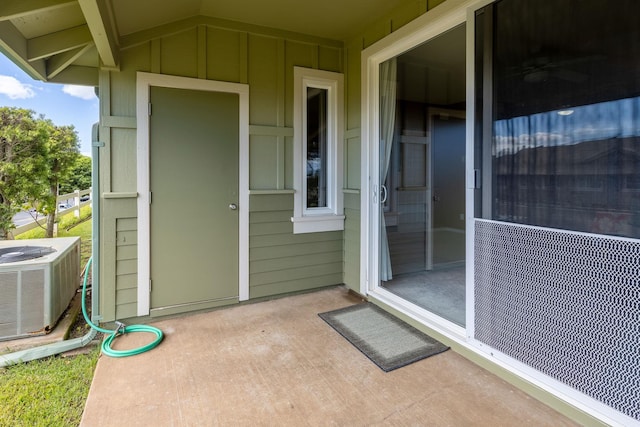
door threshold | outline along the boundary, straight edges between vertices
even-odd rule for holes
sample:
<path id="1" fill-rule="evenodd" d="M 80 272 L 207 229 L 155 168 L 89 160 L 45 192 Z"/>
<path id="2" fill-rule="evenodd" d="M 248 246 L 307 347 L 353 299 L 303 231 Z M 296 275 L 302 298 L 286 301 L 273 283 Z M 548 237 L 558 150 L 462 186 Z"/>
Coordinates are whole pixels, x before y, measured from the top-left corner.
<path id="1" fill-rule="evenodd" d="M 402 298 L 383 288 L 379 287 L 367 294 L 369 301 L 374 303 L 378 302 L 382 304 L 383 309 L 385 305 L 407 316 L 425 326 L 457 342 L 462 343 L 466 343 L 466 328 L 456 324 L 410 302 Z"/>
<path id="2" fill-rule="evenodd" d="M 179 304 L 156 308 L 151 308 L 150 313 L 150 317 L 158 317 L 202 310 L 224 306 L 236 304 L 240 301 L 237 295 L 233 297 L 229 297 L 218 299 Z"/>

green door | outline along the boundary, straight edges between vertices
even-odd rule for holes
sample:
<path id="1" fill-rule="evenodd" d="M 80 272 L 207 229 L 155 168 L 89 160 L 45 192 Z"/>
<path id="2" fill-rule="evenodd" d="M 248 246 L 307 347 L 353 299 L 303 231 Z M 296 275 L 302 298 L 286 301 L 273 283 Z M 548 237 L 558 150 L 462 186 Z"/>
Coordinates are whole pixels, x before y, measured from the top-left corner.
<path id="1" fill-rule="evenodd" d="M 150 147 L 151 231 L 151 314 L 181 312 L 237 302 L 239 291 L 238 268 L 238 189 L 239 95 L 234 93 L 212 92 L 156 87 L 151 87 Z"/>

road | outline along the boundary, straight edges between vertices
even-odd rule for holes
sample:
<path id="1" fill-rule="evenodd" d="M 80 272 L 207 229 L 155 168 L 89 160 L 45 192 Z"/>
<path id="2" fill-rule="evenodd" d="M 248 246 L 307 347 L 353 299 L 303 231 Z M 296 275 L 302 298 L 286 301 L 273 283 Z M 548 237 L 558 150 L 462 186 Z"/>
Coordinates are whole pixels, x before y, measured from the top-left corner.
<path id="1" fill-rule="evenodd" d="M 13 222 L 17 228 L 18 227 L 27 224 L 34 221 L 34 219 L 36 212 L 22 211 L 13 216 Z M 74 202 L 72 198 L 68 200 L 63 202 L 60 202 L 68 205 L 70 207 L 65 209 L 59 208 L 59 212 L 62 212 L 73 207 Z M 37 219 L 39 220 L 45 217 L 38 213 Z"/>
<path id="2" fill-rule="evenodd" d="M 22 211 L 13 216 L 13 222 L 16 228 L 33 222 L 36 216 L 36 212 Z M 65 200 L 58 200 L 59 205 L 58 210 L 58 214 L 72 208 L 75 204 L 75 198 L 70 198 Z M 83 202 L 89 199 L 89 194 L 83 196 L 80 200 Z M 37 219 L 40 220 L 45 217 L 38 213 Z"/>
<path id="3" fill-rule="evenodd" d="M 24 211 L 17 213 L 13 218 L 13 222 L 17 228 L 18 227 L 27 224 L 34 221 L 34 217 L 31 215 L 35 216 L 35 212 L 31 213 Z M 38 215 L 37 219 L 41 219 L 43 217 L 40 215 Z"/>

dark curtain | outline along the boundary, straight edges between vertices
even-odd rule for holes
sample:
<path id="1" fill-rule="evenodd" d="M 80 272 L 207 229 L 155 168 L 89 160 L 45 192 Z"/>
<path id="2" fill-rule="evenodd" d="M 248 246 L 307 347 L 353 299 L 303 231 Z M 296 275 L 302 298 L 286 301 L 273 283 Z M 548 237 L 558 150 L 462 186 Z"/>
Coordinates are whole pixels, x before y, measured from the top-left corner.
<path id="1" fill-rule="evenodd" d="M 492 112 L 483 111 L 483 117 L 490 113 L 492 130 L 491 165 L 492 184 L 483 191 L 491 191 L 491 219 L 579 231 L 640 238 L 640 178 L 640 30 L 636 17 L 640 15 L 640 2 L 627 0 L 613 3 L 591 0 L 562 0 L 551 2 L 527 0 L 501 0 L 491 7 L 492 20 L 491 37 L 483 37 L 483 43 L 491 43 L 492 58 L 484 60 L 490 65 L 490 73 L 485 63 L 482 85 L 492 88 Z"/>

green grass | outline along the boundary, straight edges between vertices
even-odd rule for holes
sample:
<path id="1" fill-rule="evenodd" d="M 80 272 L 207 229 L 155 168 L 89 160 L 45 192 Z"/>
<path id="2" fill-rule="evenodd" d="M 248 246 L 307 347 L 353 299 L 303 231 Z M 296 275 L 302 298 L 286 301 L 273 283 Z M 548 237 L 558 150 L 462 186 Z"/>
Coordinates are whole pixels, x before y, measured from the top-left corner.
<path id="1" fill-rule="evenodd" d="M 0 368 L 0 426 L 75 426 L 79 425 L 100 350 L 96 348 L 86 355 L 80 355 L 68 358 L 52 357 L 12 366 L 4 369 Z M 81 212 L 80 222 L 71 214 L 60 218 L 58 237 L 81 236 L 81 266 L 85 265 L 91 253 L 92 228 L 90 218 L 90 206 L 88 212 Z M 38 228 L 17 236 L 16 239 L 44 238 L 44 230 Z"/>
<path id="2" fill-rule="evenodd" d="M 91 240 L 92 236 L 91 213 L 91 206 L 81 207 L 80 217 L 76 218 L 71 212 L 58 218 L 58 237 L 64 237 L 79 236 L 81 239 L 81 266 L 83 268 L 91 254 L 92 249 Z M 41 228 L 36 228 L 16 236 L 16 240 L 43 238 L 45 237 L 45 230 Z"/>
<path id="3" fill-rule="evenodd" d="M 12 366 L 0 370 L 0 426 L 75 426 L 79 425 L 99 354 L 99 349 L 97 346 L 88 354 L 66 358 L 54 357 Z"/>

